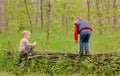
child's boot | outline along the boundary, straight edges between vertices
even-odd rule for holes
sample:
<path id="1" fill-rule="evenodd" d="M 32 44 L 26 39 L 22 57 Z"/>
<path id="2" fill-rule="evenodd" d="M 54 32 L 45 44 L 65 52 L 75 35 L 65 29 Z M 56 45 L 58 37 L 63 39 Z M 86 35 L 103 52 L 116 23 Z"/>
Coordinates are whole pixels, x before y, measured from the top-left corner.
<path id="1" fill-rule="evenodd" d="M 85 55 L 90 55 L 89 52 L 90 51 L 85 51 Z"/>
<path id="2" fill-rule="evenodd" d="M 83 51 L 81 51 L 79 52 L 80 56 L 83 56 Z"/>

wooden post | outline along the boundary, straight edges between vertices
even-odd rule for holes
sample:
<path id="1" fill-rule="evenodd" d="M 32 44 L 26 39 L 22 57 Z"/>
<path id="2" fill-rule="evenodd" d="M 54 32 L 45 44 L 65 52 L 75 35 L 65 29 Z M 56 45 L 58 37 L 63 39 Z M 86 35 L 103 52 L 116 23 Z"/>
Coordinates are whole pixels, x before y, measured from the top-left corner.
<path id="1" fill-rule="evenodd" d="M 8 42 L 8 47 L 7 54 L 10 55 L 11 53 L 11 43 L 9 39 Z"/>

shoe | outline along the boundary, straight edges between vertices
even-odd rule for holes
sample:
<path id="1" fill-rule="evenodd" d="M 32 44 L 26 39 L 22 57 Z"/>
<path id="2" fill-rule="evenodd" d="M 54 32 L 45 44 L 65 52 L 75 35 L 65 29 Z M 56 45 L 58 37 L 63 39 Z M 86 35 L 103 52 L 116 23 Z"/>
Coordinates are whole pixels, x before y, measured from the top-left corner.
<path id="1" fill-rule="evenodd" d="M 28 56 L 28 59 L 32 59 L 34 57 L 32 56 Z"/>
<path id="2" fill-rule="evenodd" d="M 31 53 L 29 53 L 28 56 L 33 56 L 33 54 Z"/>
<path id="3" fill-rule="evenodd" d="M 79 56 L 83 56 L 83 52 L 78 53 L 81 55 Z"/>
<path id="4" fill-rule="evenodd" d="M 88 51 L 85 51 L 85 55 L 90 55 Z"/>

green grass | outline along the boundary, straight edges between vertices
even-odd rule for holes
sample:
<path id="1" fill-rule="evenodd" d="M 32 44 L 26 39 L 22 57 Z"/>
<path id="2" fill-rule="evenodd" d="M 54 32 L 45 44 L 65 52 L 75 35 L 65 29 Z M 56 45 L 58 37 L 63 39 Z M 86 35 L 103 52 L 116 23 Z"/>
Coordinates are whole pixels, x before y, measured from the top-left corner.
<path id="1" fill-rule="evenodd" d="M 52 31 L 50 35 L 50 39 L 48 40 L 47 40 L 45 31 L 43 34 L 41 31 L 37 31 L 31 35 L 30 43 L 31 42 L 32 42 L 36 41 L 37 43 L 36 48 L 35 46 L 35 50 L 40 51 L 42 51 L 41 48 L 42 50 L 42 46 L 41 43 L 43 39 L 45 43 L 45 48 L 44 46 L 45 51 L 50 52 L 71 52 L 76 53 L 75 45 L 74 41 L 73 32 L 72 30 L 65 30 L 60 32 L 54 31 Z M 120 44 L 119 44 L 120 42 L 119 37 L 120 39 L 119 30 L 113 31 L 106 31 L 106 29 L 103 33 L 103 35 L 99 35 L 98 30 L 93 30 L 91 38 L 90 50 L 91 54 L 99 53 L 103 53 L 113 51 L 118 51 L 120 50 L 119 48 Z M 10 33 L 7 35 L 4 33 L 0 34 L 1 35 L 0 38 L 1 42 L 0 40 L 0 48 L 3 49 L 7 49 L 8 47 L 8 40 L 10 40 L 11 44 L 11 50 L 18 51 L 19 44 L 21 37 L 21 32 L 13 32 L 15 33 Z M 78 44 L 79 46 L 79 43 Z M 78 48 L 79 50 L 79 47 Z"/>
<path id="2" fill-rule="evenodd" d="M 35 50 L 40 51 L 42 51 L 41 48 L 42 50 L 42 46 L 41 43 L 43 39 L 45 43 L 45 48 L 44 46 L 45 51 L 50 52 L 71 52 L 76 53 L 75 45 L 74 41 L 73 32 L 72 30 L 65 30 L 60 32 L 54 31 L 52 31 L 50 35 L 50 39 L 48 40 L 47 40 L 45 31 L 43 34 L 42 32 L 37 30 L 36 32 L 31 35 L 30 43 L 31 42 L 32 42 L 36 41 L 37 43 L 36 48 L 35 46 Z M 103 33 L 103 35 L 99 35 L 98 30 L 93 30 L 92 34 L 91 39 L 90 49 L 89 50 L 91 54 L 100 53 L 102 53 L 114 51 L 118 51 L 120 50 L 119 48 L 120 44 L 119 44 L 120 42 L 119 37 L 120 39 L 119 30 L 113 31 L 106 31 L 106 29 Z M 13 33 L 9 33 L 7 36 L 5 33 L 0 34 L 1 35 L 0 38 L 1 42 L 0 40 L 0 48 L 3 49 L 7 49 L 8 47 L 8 40 L 10 40 L 11 44 L 11 50 L 18 51 L 19 44 L 21 37 L 21 32 L 17 32 L 19 31 Z M 78 44 L 79 46 L 79 43 Z M 79 47 L 78 48 L 79 50 Z"/>
<path id="3" fill-rule="evenodd" d="M 28 73 L 21 76 L 51 76 L 47 74 L 34 73 Z M 16 75 L 9 72 L 0 72 L 0 76 L 16 76 Z M 80 74 L 76 74 L 78 73 L 70 75 L 66 74 L 62 74 L 60 75 L 56 74 L 55 76 L 80 76 Z M 98 76 L 96 75 L 87 75 L 90 76 Z M 19 74 L 18 76 L 20 76 Z"/>
<path id="4" fill-rule="evenodd" d="M 103 35 L 99 35 L 96 33 L 97 34 L 93 34 L 92 39 L 93 37 L 92 42 L 92 53 L 102 53 L 114 51 L 120 51 L 119 47 L 120 45 L 119 41 L 120 42 L 119 38 L 120 38 L 119 32 L 120 34 L 119 30 L 115 30 L 117 31 L 105 31 L 104 30 Z"/>

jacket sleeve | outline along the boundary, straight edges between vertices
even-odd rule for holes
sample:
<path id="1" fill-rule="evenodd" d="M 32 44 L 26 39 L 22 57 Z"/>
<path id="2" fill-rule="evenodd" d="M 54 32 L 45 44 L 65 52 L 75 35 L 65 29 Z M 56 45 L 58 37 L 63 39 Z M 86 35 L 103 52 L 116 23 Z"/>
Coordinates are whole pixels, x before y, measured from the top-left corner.
<path id="1" fill-rule="evenodd" d="M 77 41 L 78 41 L 78 27 L 79 26 L 75 25 L 74 34 L 74 40 Z"/>

